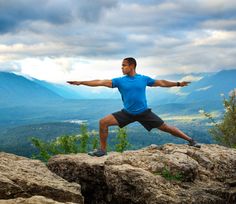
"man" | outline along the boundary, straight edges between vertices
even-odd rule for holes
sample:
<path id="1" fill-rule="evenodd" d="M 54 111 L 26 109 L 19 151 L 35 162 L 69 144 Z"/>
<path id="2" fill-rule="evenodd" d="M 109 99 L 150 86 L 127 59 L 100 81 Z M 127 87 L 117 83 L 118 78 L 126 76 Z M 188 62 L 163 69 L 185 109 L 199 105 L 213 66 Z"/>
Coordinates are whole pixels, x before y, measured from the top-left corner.
<path id="1" fill-rule="evenodd" d="M 186 86 L 191 82 L 172 82 L 164 80 L 155 80 L 147 76 L 141 75 L 136 73 L 136 60 L 130 57 L 124 59 L 122 63 L 122 71 L 125 76 L 117 78 L 113 78 L 112 80 L 103 80 L 81 81 L 68 81 L 67 83 L 74 85 L 99 86 L 103 86 L 111 88 L 118 88 L 121 95 L 124 106 L 122 110 L 108 115 L 103 118 L 99 121 L 100 149 L 89 152 L 89 155 L 98 157 L 106 155 L 106 142 L 108 135 L 108 127 L 111 126 L 117 125 L 121 128 L 133 122 L 137 121 L 140 123 L 149 131 L 154 128 L 167 132 L 173 135 L 189 141 L 188 145 L 200 148 L 201 145 L 181 131 L 175 127 L 167 124 L 147 107 L 146 94 L 146 86 L 157 87 L 157 86 L 164 87 L 182 86 Z"/>

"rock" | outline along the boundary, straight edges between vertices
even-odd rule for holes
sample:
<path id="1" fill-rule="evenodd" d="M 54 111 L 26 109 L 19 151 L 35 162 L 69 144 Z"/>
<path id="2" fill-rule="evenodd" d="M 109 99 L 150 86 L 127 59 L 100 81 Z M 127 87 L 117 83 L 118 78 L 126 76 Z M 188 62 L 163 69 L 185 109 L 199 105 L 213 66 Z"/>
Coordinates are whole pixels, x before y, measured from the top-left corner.
<path id="1" fill-rule="evenodd" d="M 0 204 L 74 204 L 76 203 L 68 202 L 58 202 L 54 200 L 46 198 L 43 196 L 33 196 L 29 198 L 24 198 L 20 197 L 15 199 L 1 200 L 0 199 Z"/>
<path id="2" fill-rule="evenodd" d="M 12 199 L 20 197 L 27 198 L 37 195 L 45 196 L 46 198 L 50 198 L 56 201 L 61 202 L 66 202 L 83 203 L 83 197 L 81 194 L 81 188 L 79 184 L 75 183 L 70 183 L 57 175 L 48 170 L 47 166 L 42 162 L 38 160 L 34 160 L 8 153 L 0 152 L 0 199 Z M 26 204 L 31 199 L 24 201 Z M 40 203 L 41 201 L 39 200 L 36 202 Z"/>
<path id="3" fill-rule="evenodd" d="M 223 204 L 227 203 L 230 204 L 236 203 L 236 193 L 235 189 L 236 171 L 236 150 L 213 144 L 202 145 L 200 149 L 186 145 L 166 144 L 162 146 L 152 145 L 143 149 L 118 153 L 113 152 L 103 157 L 93 157 L 83 154 L 58 155 L 51 158 L 47 165 L 49 169 L 70 182 L 81 183 L 81 191 L 85 198 L 85 203 L 96 204 L 103 204 L 108 203 L 117 204 L 121 204 L 125 203 L 132 204 L 136 203 L 141 204 L 163 204 L 167 203 L 176 204 L 183 204 L 187 203 L 200 204 L 216 203 Z M 182 176 L 181 178 L 177 174 Z"/>
<path id="4" fill-rule="evenodd" d="M 98 158 L 96 157 L 92 157 L 86 154 L 82 154 L 59 155 L 53 157 L 53 159 L 49 160 L 48 166 L 50 170 L 67 180 L 67 181 L 80 183 L 81 187 L 81 191 L 86 203 L 90 203 L 90 200 L 94 200 L 103 201 L 104 197 L 106 197 L 108 189 L 107 190 L 106 179 L 104 173 L 104 163 L 108 157 L 106 156 Z M 97 203 L 103 203 L 102 201 Z"/>
<path id="5" fill-rule="evenodd" d="M 176 194 L 173 190 L 173 188 L 177 189 L 172 185 L 166 182 L 161 176 L 157 176 L 149 172 L 144 170 L 141 168 L 133 167 L 127 164 L 120 165 L 112 165 L 106 166 L 105 172 L 106 178 L 106 183 L 109 188 L 110 197 L 114 200 L 120 201 L 120 197 L 124 201 L 121 203 L 128 203 L 126 202 L 135 203 L 153 203 L 154 200 L 156 204 L 157 203 L 166 203 L 167 200 L 170 203 L 175 203 Z"/>

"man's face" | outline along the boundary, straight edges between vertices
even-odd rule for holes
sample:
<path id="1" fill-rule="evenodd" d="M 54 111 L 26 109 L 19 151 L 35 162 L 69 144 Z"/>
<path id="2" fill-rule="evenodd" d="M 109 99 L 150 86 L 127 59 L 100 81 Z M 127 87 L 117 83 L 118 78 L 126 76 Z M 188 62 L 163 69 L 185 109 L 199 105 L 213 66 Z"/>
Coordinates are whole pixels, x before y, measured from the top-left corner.
<path id="1" fill-rule="evenodd" d="M 124 75 L 125 75 L 131 72 L 132 69 L 134 69 L 134 66 L 131 64 L 130 66 L 127 60 L 123 60 L 122 65 L 122 71 Z"/>

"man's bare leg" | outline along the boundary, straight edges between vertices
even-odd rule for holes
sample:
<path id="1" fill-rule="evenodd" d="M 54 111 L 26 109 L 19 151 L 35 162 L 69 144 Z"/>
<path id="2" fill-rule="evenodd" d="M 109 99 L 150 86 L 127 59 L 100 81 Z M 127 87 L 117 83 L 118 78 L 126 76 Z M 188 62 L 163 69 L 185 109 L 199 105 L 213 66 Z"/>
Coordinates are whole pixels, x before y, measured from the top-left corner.
<path id="1" fill-rule="evenodd" d="M 118 123 L 114 116 L 110 114 L 111 115 L 108 115 L 103 118 L 99 121 L 99 128 L 100 142 L 101 150 L 106 151 L 107 140 L 108 134 L 108 128 L 109 126 L 118 125 Z"/>
<path id="2" fill-rule="evenodd" d="M 161 125 L 158 129 L 162 130 L 163 131 L 167 132 L 177 137 L 179 137 L 185 140 L 190 141 L 192 138 L 188 136 L 180 130 L 177 128 L 173 126 L 168 125 L 164 123 L 164 124 Z"/>

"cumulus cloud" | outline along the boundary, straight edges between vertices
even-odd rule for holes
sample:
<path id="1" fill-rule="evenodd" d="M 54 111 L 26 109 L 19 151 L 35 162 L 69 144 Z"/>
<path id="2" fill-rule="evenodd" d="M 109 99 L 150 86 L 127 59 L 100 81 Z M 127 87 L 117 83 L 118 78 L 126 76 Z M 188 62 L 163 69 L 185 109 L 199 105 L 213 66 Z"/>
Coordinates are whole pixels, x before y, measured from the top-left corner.
<path id="1" fill-rule="evenodd" d="M 21 67 L 18 63 L 14 62 L 7 62 L 3 63 L 5 62 L 0 62 L 0 71 L 15 72 L 19 72 L 21 71 Z"/>
<path id="2" fill-rule="evenodd" d="M 236 29 L 236 19 L 218 19 L 213 20 L 207 20 L 201 23 L 200 26 L 204 29 L 219 30 L 223 31 L 221 30 L 230 30 L 228 31 L 232 30 L 235 31 Z"/>
<path id="3" fill-rule="evenodd" d="M 13 0 L 3 1 L 5 0 L 0 0 L 0 33 L 10 32 L 23 29 L 25 28 L 19 28 L 23 22 L 28 21 L 45 21 L 54 24 L 63 24 L 71 22 L 78 18 L 82 21 L 93 22 L 97 22 L 102 14 L 103 9 L 108 9 L 114 7 L 116 4 L 116 0 L 96 0 L 98 1 L 86 0 L 77 1 L 75 0 L 40 0 L 36 2 L 31 0 L 18 0 L 17 2 Z"/>
<path id="4" fill-rule="evenodd" d="M 119 69 L 122 58 L 132 56 L 138 59 L 138 69 L 141 73 L 156 76 L 165 74 L 216 71 L 223 69 L 231 69 L 236 67 L 235 57 L 236 53 L 236 2 L 232 0 L 217 0 L 213 1 L 195 0 L 191 1 L 185 0 L 160 0 L 156 1 L 152 0 L 121 0 L 99 0 L 95 1 L 89 0 L 40 0 L 36 2 L 31 0 L 8 1 L 0 0 L 0 61 L 9 71 L 15 69 L 36 76 L 45 77 L 49 80 L 53 80 L 53 74 L 45 75 L 45 67 L 53 73 L 57 73 L 57 79 L 72 76 L 71 73 L 77 74 L 86 78 L 96 72 L 100 76 L 112 77 L 114 70 Z M 38 68 L 29 68 L 36 62 Z M 86 67 L 82 74 L 81 66 Z"/>
<path id="5" fill-rule="evenodd" d="M 19 60 L 14 64 L 22 69 L 13 70 L 19 74 L 28 75 L 38 79 L 60 83 L 64 83 L 69 80 L 91 80 L 95 78 L 100 79 L 109 79 L 122 75 L 121 66 L 122 60 L 109 60 L 103 61 L 105 60 L 94 59 L 92 62 L 90 59 L 82 58 L 52 58 L 46 57 L 48 58 L 26 58 L 22 60 Z"/>

